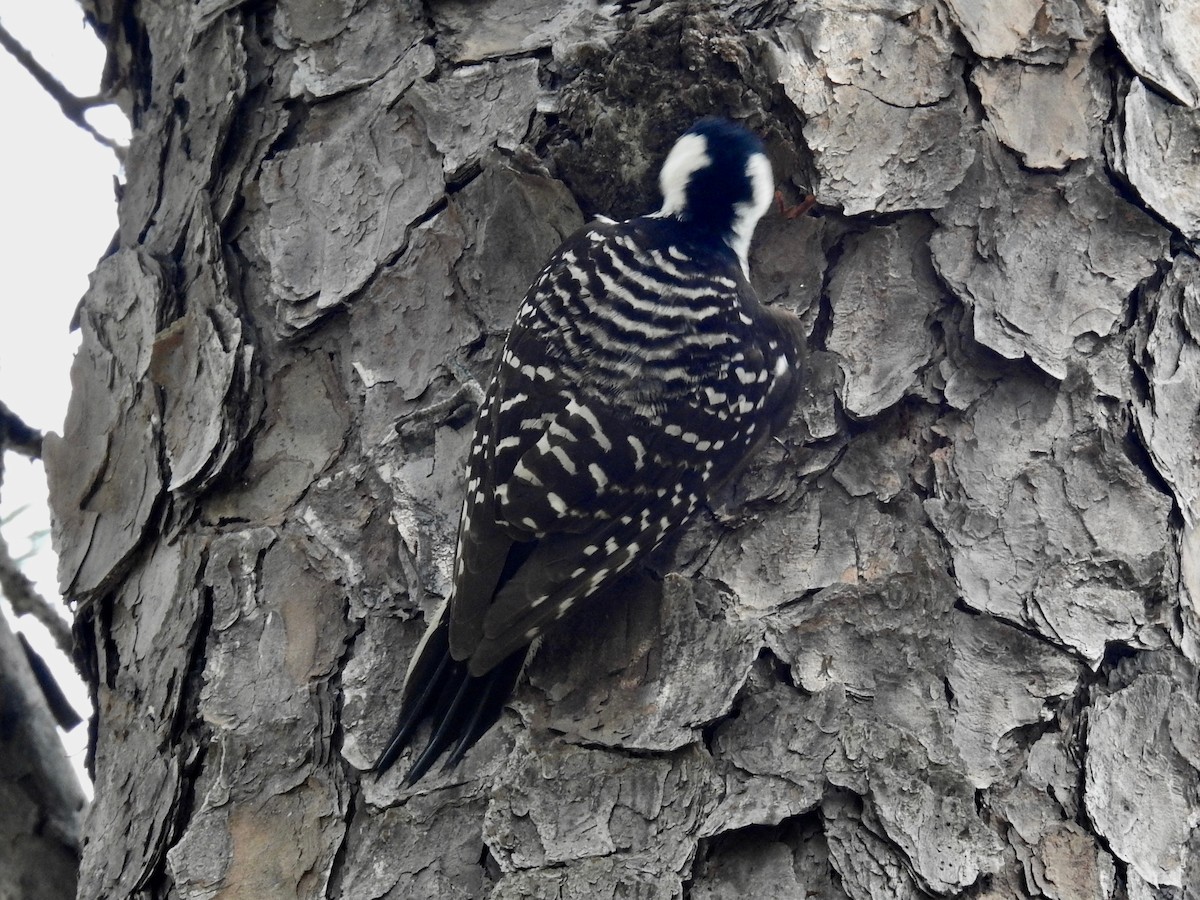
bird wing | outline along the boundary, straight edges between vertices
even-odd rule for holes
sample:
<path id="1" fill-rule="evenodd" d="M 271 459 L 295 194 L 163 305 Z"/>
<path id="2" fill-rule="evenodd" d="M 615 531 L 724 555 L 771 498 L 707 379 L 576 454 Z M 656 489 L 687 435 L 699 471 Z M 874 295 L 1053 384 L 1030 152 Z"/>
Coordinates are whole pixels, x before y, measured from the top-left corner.
<path id="1" fill-rule="evenodd" d="M 501 658 L 490 652 L 480 657 L 480 646 L 500 641 L 511 650 L 534 639 L 528 632 L 565 613 L 579 592 L 589 594 L 657 544 L 665 534 L 694 511 L 701 495 L 703 462 L 664 446 L 674 441 L 640 421 L 624 419 L 621 412 L 556 375 L 522 373 L 519 354 L 531 336 L 510 341 L 478 425 L 468 468 L 467 494 L 461 519 L 454 588 L 449 610 L 451 652 L 456 659 L 471 659 L 472 672 L 484 671 Z M 594 582 L 580 574 L 572 576 L 576 569 L 587 569 Z M 658 502 L 665 510 L 651 516 Z"/>
<path id="2" fill-rule="evenodd" d="M 703 497 L 704 465 L 687 453 L 666 451 L 663 445 L 672 442 L 621 432 L 622 423 L 608 411 L 585 408 L 585 412 L 571 412 L 555 422 L 519 461 L 498 509 L 507 520 L 537 525 L 530 553 L 501 586 L 484 611 L 481 639 L 471 655 L 471 672 L 485 671 L 518 647 L 530 643 L 548 623 L 561 618 L 660 544 L 664 537 L 694 514 Z M 585 462 L 563 464 L 559 448 L 571 453 L 583 452 Z"/>

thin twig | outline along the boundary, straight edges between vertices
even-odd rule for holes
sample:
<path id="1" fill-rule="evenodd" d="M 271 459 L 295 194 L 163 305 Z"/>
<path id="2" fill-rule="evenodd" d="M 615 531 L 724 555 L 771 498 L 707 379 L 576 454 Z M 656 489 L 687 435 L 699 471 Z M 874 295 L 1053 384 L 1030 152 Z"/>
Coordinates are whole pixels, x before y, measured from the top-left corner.
<path id="1" fill-rule="evenodd" d="M 67 119 L 89 133 L 99 143 L 119 154 L 123 151 L 121 145 L 100 133 L 86 120 L 85 114 L 89 109 L 110 104 L 109 100 L 102 97 L 80 98 L 71 93 L 58 79 L 36 61 L 33 55 L 0 23 L 0 44 L 18 63 L 24 67 L 46 92 L 57 102 Z"/>
<path id="2" fill-rule="evenodd" d="M 16 616 L 31 614 L 47 628 L 64 652 L 70 655 L 73 642 L 69 628 L 48 601 L 38 592 L 33 583 L 21 570 L 17 561 L 13 559 L 5 539 L 0 534 L 0 593 L 7 597 Z M 0 401 L 0 483 L 3 477 L 3 452 L 12 450 L 32 459 L 41 459 L 43 437 L 42 433 L 28 425 Z"/>
<path id="3" fill-rule="evenodd" d="M 69 627 L 57 613 L 48 600 L 39 593 L 33 583 L 20 569 L 18 565 L 12 558 L 5 539 L 0 534 L 0 590 L 9 602 L 16 616 L 31 614 L 48 629 L 60 649 L 69 657 L 72 653 L 73 641 Z"/>

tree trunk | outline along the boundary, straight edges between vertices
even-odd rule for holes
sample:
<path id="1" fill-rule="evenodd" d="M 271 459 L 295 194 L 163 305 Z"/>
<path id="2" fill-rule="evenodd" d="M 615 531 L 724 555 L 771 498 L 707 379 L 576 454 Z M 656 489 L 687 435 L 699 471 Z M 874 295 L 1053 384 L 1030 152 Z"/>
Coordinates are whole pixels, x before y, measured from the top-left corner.
<path id="1" fill-rule="evenodd" d="M 83 337 L 64 437 L 47 443 L 63 591 L 74 600 L 97 707 L 94 804 L 86 827 L 80 897 L 709 898 L 771 897 L 1200 898 L 1199 569 L 1200 266 L 1189 243 L 1200 237 L 1200 22 L 1145 0 L 969 0 L 592 4 L 589 0 L 376 0 L 168 3 L 85 0 L 110 49 L 109 80 L 134 122 L 116 240 L 79 309 Z M 559 241 L 592 213 L 623 217 L 655 208 L 655 168 L 680 130 L 710 112 L 739 118 L 764 136 L 786 201 L 814 189 L 819 214 L 760 225 L 751 273 L 762 298 L 797 310 L 811 332 L 806 395 L 789 428 L 699 522 L 628 582 L 545 641 L 502 719 L 457 768 L 405 788 L 399 770 L 379 779 L 365 772 L 392 727 L 406 663 L 448 581 L 474 404 L 526 285 Z"/>
<path id="2" fill-rule="evenodd" d="M 83 813 L 86 801 L 55 728 L 54 717 L 19 641 L 4 616 L 0 614 L 0 811 L 0 900 L 65 900 L 75 895 Z"/>

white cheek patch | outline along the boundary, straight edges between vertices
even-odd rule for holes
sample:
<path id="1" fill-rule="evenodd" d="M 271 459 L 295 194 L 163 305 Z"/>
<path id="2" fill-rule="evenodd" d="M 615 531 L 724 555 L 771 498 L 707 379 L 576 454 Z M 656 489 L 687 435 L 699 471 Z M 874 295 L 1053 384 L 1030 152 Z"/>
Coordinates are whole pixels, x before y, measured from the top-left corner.
<path id="1" fill-rule="evenodd" d="M 753 215 L 756 220 L 762 217 L 769 208 L 774 197 L 775 187 L 772 167 L 766 156 L 760 153 L 755 153 L 747 162 L 746 174 L 751 183 L 753 191 Z"/>
<path id="2" fill-rule="evenodd" d="M 749 278 L 748 253 L 753 233 L 759 220 L 770 206 L 775 192 L 773 172 L 769 161 L 763 153 L 756 153 L 749 158 L 746 167 L 746 176 L 750 183 L 752 191 L 751 200 L 735 205 L 732 231 L 733 235 L 730 245 L 738 255 L 743 270 Z"/>
<path id="3" fill-rule="evenodd" d="M 663 208 L 655 215 L 662 217 L 675 214 L 683 210 L 686 205 L 686 190 L 692 176 L 698 171 L 711 164 L 706 137 L 700 134 L 688 133 L 678 139 L 664 162 L 660 174 L 660 188 L 664 198 Z"/>

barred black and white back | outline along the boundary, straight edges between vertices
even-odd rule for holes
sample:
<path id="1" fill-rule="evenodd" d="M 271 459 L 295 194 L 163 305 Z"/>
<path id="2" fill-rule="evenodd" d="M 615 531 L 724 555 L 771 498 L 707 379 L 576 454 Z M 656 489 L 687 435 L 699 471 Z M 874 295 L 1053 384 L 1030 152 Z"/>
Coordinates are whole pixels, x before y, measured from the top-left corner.
<path id="1" fill-rule="evenodd" d="M 716 488 L 729 479 L 788 416 L 797 396 L 803 332 L 792 314 L 760 305 L 748 280 L 747 256 L 753 229 L 775 195 L 770 165 L 757 138 L 735 124 L 710 118 L 697 123 L 676 142 L 661 171 L 664 205 L 657 213 L 623 222 L 596 221 L 565 241 L 540 273 L 521 305 L 482 407 L 470 453 L 451 597 L 429 629 L 408 672 L 399 725 L 374 768 L 383 772 L 399 757 L 423 721 L 432 720 L 432 734 L 407 775 L 412 784 L 449 748 L 448 766 L 455 764 L 499 716 L 533 644 L 547 627 L 579 608 L 691 518 Z"/>

